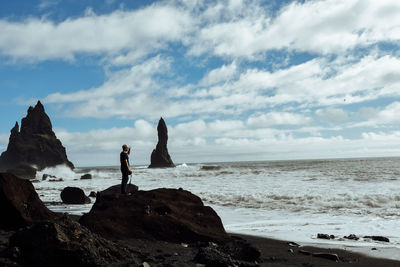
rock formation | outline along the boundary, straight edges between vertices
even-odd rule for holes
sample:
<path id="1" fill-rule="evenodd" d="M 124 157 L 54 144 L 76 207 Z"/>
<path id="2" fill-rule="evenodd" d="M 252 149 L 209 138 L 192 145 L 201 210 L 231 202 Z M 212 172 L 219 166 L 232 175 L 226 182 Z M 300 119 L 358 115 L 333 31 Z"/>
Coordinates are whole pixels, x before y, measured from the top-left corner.
<path id="1" fill-rule="evenodd" d="M 56 215 L 47 208 L 39 198 L 31 182 L 27 180 L 20 179 L 12 174 L 8 173 L 0 173 L 0 209 L 2 213 L 0 221 L 0 228 L 5 229 L 17 229 L 35 222 L 38 222 L 44 220 L 48 220 L 56 217 Z"/>
<path id="2" fill-rule="evenodd" d="M 29 228 L 20 230 L 10 238 L 10 246 L 18 248 L 19 252 L 18 262 L 25 266 L 126 266 L 139 266 L 141 263 L 129 249 L 92 233 L 86 228 L 66 217 L 62 217 L 54 221 L 48 222 L 40 222 Z"/>
<path id="3" fill-rule="evenodd" d="M 85 195 L 84 191 L 80 188 L 76 187 L 67 187 L 63 189 L 60 195 L 61 199 L 62 199 L 63 203 L 70 204 L 89 204 L 91 201 L 89 197 Z"/>
<path id="4" fill-rule="evenodd" d="M 160 240 L 179 243 L 183 242 L 188 243 L 200 241 L 210 241 L 217 242 L 229 239 L 220 218 L 212 208 L 204 205 L 201 199 L 187 191 L 183 190 L 161 188 L 148 191 L 139 191 L 131 195 L 108 195 L 98 194 L 94 205 L 89 213 L 84 214 L 81 218 L 79 222 L 94 232 L 112 240 L 119 239 L 141 238 L 152 240 Z"/>
<path id="5" fill-rule="evenodd" d="M 163 119 L 164 118 L 160 118 L 157 128 L 158 134 L 158 142 L 156 147 L 153 151 L 151 155 L 151 163 L 149 167 L 150 168 L 176 167 L 175 166 L 168 152 L 167 146 L 168 136 L 168 132 L 167 127 Z"/>
<path id="6" fill-rule="evenodd" d="M 53 131 L 51 122 L 40 101 L 38 101 L 36 107 L 29 107 L 26 117 L 22 119 L 20 130 L 19 128 L 18 121 L 12 129 L 7 150 L 0 155 L 0 171 L 9 171 L 25 178 L 33 178 L 35 172 L 32 166 L 35 166 L 39 171 L 47 167 L 52 167 L 57 165 L 64 164 L 73 169 L 74 165 L 68 160 L 65 149 L 62 144 Z"/>

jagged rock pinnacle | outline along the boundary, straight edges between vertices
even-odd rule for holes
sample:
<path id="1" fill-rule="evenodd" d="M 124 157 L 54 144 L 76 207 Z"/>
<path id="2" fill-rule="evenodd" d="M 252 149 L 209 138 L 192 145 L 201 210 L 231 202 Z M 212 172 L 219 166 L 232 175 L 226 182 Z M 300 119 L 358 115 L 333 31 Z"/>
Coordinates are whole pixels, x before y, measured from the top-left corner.
<path id="1" fill-rule="evenodd" d="M 68 160 L 65 149 L 60 141 L 56 136 L 52 129 L 52 125 L 50 119 L 46 113 L 42 104 L 39 100 L 35 107 L 29 107 L 26 117 L 22 119 L 20 129 L 17 121 L 11 132 L 8 146 L 6 151 L 1 154 L 0 159 L 0 170 L 4 171 L 16 169 L 27 168 L 32 168 L 33 165 L 39 170 L 43 169 L 47 167 L 52 167 L 57 165 L 64 164 L 74 169 L 74 165 Z M 17 173 L 10 171 L 18 175 Z"/>
<path id="2" fill-rule="evenodd" d="M 160 118 L 157 128 L 158 134 L 158 142 L 156 147 L 153 151 L 151 155 L 151 163 L 149 167 L 150 168 L 176 167 L 175 166 L 168 152 L 167 146 L 168 136 L 168 132 L 167 127 L 163 118 Z"/>

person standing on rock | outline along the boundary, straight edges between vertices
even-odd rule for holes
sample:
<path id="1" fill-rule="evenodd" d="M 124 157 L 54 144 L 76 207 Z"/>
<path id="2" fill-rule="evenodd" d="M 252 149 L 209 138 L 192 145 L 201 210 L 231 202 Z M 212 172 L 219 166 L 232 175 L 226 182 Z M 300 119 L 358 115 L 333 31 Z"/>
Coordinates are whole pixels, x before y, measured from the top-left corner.
<path id="1" fill-rule="evenodd" d="M 129 175 L 132 174 L 132 173 L 129 162 L 130 147 L 125 144 L 122 147 L 122 151 L 120 154 L 120 158 L 122 177 L 121 188 L 121 192 L 122 194 L 126 194 L 127 192 L 127 184 L 129 179 Z"/>

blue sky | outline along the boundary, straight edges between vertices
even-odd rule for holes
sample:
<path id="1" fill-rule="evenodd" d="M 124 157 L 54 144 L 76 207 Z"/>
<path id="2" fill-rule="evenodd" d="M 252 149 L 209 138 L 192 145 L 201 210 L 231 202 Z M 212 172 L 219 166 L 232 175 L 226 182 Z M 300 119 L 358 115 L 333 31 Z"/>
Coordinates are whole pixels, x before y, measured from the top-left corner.
<path id="1" fill-rule="evenodd" d="M 0 113 L 0 151 L 6 150 L 10 128 L 26 114 L 26 109 L 40 98 L 52 120 L 55 132 L 66 148 L 69 157 L 77 166 L 117 164 L 121 144 L 126 143 L 133 145 L 135 164 L 147 164 L 157 141 L 156 125 L 161 115 L 166 121 L 170 132 L 169 151 L 175 162 L 197 162 L 379 156 L 400 156 L 400 19 L 400 1 L 382 0 L 258 1 L 233 0 L 215 1 L 145 1 L 89 0 L 77 1 L 42 0 L 38 1 L 1 1 L 0 6 Z"/>

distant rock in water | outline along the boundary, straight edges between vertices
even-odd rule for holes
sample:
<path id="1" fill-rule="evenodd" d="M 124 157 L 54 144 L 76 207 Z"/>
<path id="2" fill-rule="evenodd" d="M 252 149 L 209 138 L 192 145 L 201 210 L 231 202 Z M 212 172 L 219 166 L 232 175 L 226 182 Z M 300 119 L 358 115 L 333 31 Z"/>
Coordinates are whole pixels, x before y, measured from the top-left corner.
<path id="1" fill-rule="evenodd" d="M 90 174 L 86 174 L 82 175 L 80 179 L 83 180 L 88 179 L 92 179 L 92 175 Z"/>
<path id="2" fill-rule="evenodd" d="M 2 213 L 0 221 L 0 228 L 8 230 L 11 229 L 16 229 L 40 221 L 56 218 L 56 214 L 52 212 L 43 204 L 30 181 L 21 179 L 9 173 L 0 173 L 0 209 Z"/>
<path id="3" fill-rule="evenodd" d="M 158 142 L 156 147 L 153 151 L 151 155 L 151 163 L 149 167 L 150 168 L 156 168 L 175 167 L 175 166 L 168 152 L 167 146 L 168 136 L 168 132 L 167 127 L 163 119 L 164 118 L 160 118 L 157 128 L 158 134 Z"/>
<path id="4" fill-rule="evenodd" d="M 39 170 L 46 168 L 64 164 L 72 169 L 75 167 L 67 158 L 66 151 L 60 140 L 56 136 L 52 129 L 52 125 L 50 119 L 46 113 L 42 104 L 39 100 L 35 107 L 29 107 L 26 117 L 22 119 L 20 130 L 19 128 L 18 121 L 12 129 L 7 150 L 0 155 L 0 171 L 7 171 L 24 178 L 34 178 L 36 174 L 35 169 L 31 166 L 35 166 Z"/>

